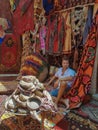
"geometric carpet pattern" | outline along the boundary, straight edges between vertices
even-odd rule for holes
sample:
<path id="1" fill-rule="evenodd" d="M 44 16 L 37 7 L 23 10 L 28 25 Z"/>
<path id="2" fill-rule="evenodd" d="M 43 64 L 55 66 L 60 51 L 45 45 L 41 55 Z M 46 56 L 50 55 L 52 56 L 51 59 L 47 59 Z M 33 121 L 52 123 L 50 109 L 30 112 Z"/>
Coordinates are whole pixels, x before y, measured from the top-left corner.
<path id="1" fill-rule="evenodd" d="M 96 123 L 98 123 L 98 101 L 94 100 L 92 100 L 88 103 L 83 105 L 79 108 L 75 110 L 72 110 L 73 113 L 77 113 L 76 114 L 89 119 L 90 120 Z"/>

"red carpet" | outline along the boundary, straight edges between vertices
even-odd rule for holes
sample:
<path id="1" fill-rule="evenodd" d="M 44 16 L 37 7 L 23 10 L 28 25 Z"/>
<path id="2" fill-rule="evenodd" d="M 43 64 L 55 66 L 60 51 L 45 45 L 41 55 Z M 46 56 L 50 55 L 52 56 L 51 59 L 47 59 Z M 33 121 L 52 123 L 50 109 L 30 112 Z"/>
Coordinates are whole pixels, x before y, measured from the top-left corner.
<path id="1" fill-rule="evenodd" d="M 61 121 L 57 123 L 57 125 L 51 130 L 69 130 L 69 122 L 67 120 L 63 119 Z"/>
<path id="2" fill-rule="evenodd" d="M 0 47 L 0 74 L 9 73 L 17 73 L 19 72 L 20 64 L 21 52 L 20 41 L 12 34 L 7 34 L 4 40 L 4 41 Z"/>
<path id="3" fill-rule="evenodd" d="M 90 121 L 89 120 L 79 116 L 75 115 L 74 116 L 71 112 L 69 117 L 69 115 L 65 116 L 65 118 L 64 118 L 58 123 L 57 124 L 52 130 L 98 130 L 98 125 Z"/>

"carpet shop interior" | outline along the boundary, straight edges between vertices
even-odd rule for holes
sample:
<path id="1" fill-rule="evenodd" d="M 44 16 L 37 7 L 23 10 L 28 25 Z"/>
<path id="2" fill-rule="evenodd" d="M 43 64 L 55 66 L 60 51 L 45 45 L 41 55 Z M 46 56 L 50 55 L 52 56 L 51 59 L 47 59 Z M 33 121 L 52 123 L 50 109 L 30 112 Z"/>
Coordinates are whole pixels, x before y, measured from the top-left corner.
<path id="1" fill-rule="evenodd" d="M 98 0 L 4 0 L 0 2 L 0 69 L 0 130 L 68 130 L 98 130 L 98 62 Z"/>

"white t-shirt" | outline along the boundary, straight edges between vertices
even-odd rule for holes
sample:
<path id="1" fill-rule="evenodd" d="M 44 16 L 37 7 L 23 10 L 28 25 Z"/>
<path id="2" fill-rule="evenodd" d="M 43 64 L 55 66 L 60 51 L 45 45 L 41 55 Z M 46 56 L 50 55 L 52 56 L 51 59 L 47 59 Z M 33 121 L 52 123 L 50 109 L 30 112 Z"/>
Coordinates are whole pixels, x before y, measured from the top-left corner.
<path id="1" fill-rule="evenodd" d="M 69 68 L 66 69 L 63 75 L 62 74 L 62 68 L 63 67 L 59 68 L 57 72 L 55 74 L 56 77 L 60 78 L 64 78 L 72 76 L 73 78 L 76 74 L 76 73 L 73 69 Z M 73 81 L 67 81 L 68 88 L 69 87 L 71 87 Z"/>

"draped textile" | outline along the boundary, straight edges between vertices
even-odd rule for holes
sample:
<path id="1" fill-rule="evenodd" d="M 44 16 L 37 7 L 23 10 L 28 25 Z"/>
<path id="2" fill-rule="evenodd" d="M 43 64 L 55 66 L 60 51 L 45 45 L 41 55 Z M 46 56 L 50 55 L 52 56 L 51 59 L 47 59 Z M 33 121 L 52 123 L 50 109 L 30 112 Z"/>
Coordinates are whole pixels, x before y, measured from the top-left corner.
<path id="1" fill-rule="evenodd" d="M 93 7 L 93 17 L 94 17 L 98 9 L 98 2 L 96 2 Z"/>
<path id="2" fill-rule="evenodd" d="M 78 7 L 74 9 L 71 11 L 71 18 L 72 32 L 72 43 L 73 47 L 77 47 L 81 44 L 84 30 L 86 19 L 87 19 L 88 7 Z"/>
<path id="3" fill-rule="evenodd" d="M 11 11 L 15 11 L 15 9 L 16 9 L 18 5 L 20 0 L 10 0 L 10 3 Z"/>
<path id="4" fill-rule="evenodd" d="M 39 34 L 41 46 L 42 51 L 44 48 L 45 50 L 45 45 L 46 41 L 45 40 L 46 36 L 47 28 L 46 26 L 42 25 L 39 30 Z"/>
<path id="5" fill-rule="evenodd" d="M 62 15 L 51 15 L 53 16 L 49 16 L 48 19 L 48 27 L 46 41 L 46 52 L 50 54 L 60 54 L 62 52 L 62 48 L 64 43 L 64 19 Z"/>
<path id="6" fill-rule="evenodd" d="M 2 44 L 5 38 L 6 37 L 2 37 L 2 39 L 0 36 L 0 46 Z"/>
<path id="7" fill-rule="evenodd" d="M 64 42 L 62 52 L 65 54 L 71 53 L 71 30 L 70 17 L 70 11 L 69 11 L 62 13 L 62 14 L 64 18 L 64 24 L 65 22 L 64 27 L 65 31 Z"/>
<path id="8" fill-rule="evenodd" d="M 78 69 L 76 78 L 75 79 L 71 89 L 68 93 L 68 94 L 64 96 L 68 99 L 69 99 L 69 102 L 70 108 L 75 108 L 81 103 L 82 103 L 85 98 L 86 94 L 88 94 L 89 91 L 91 86 L 91 79 L 94 65 L 95 59 L 96 49 L 97 39 L 98 41 L 97 37 L 96 37 L 98 34 L 96 35 L 96 31 L 98 33 L 98 10 L 94 20 L 93 19 L 93 23 L 89 34 L 86 42 L 84 48 L 82 56 L 80 63 L 80 65 Z"/>
<path id="9" fill-rule="evenodd" d="M 88 6 L 88 14 L 85 26 L 83 36 L 83 44 L 85 44 L 86 39 L 90 29 L 92 23 L 93 17 L 93 6 Z"/>
<path id="10" fill-rule="evenodd" d="M 62 9 L 65 9 L 65 8 L 70 8 L 78 5 L 85 5 L 85 4 L 94 3 L 95 2 L 95 0 L 57 0 L 58 2 L 57 3 L 59 3 L 58 6 L 61 6 L 62 7 Z M 54 5 L 56 7 L 57 5 Z M 97 0 L 96 0 L 97 1 Z M 61 9 L 61 8 L 60 8 Z"/>
<path id="11" fill-rule="evenodd" d="M 7 34 L 3 42 L 3 43 L 0 47 L 0 73 L 4 73 L 8 72 L 13 73 L 17 73 L 19 72 L 20 64 L 20 57 L 21 53 L 20 46 L 20 42 L 18 38 L 16 38 L 16 36 L 12 34 Z"/>
<path id="12" fill-rule="evenodd" d="M 33 18 L 33 2 L 30 0 L 22 0 L 24 1 L 21 0 L 18 5 L 16 9 L 13 13 L 13 25 L 14 31 L 16 34 L 20 34 L 20 35 L 26 31 L 29 30 L 33 30 L 34 25 Z"/>
<path id="13" fill-rule="evenodd" d="M 57 15 L 55 16 L 50 16 L 48 17 L 48 21 L 47 25 L 48 23 L 48 28 L 46 40 L 46 52 L 52 54 L 53 54 L 53 43 L 55 35 L 57 32 Z"/>
<path id="14" fill-rule="evenodd" d="M 53 45 L 53 53 L 59 53 L 59 55 L 62 51 L 62 49 L 64 42 L 64 19 L 62 15 L 60 13 L 57 18 L 57 32 L 55 33 Z"/>
<path id="15" fill-rule="evenodd" d="M 79 57 L 78 54 L 79 56 L 78 49 L 82 42 L 83 35 L 85 24 L 87 17 L 88 7 L 78 7 L 74 9 L 71 11 L 71 23 L 72 27 L 71 25 L 72 31 L 72 48 L 75 48 L 74 55 L 73 68 L 77 70 L 79 62 L 76 61 L 79 61 Z"/>
<path id="16" fill-rule="evenodd" d="M 43 7 L 46 12 L 47 16 L 49 13 L 53 8 L 53 0 L 42 0 L 43 3 Z"/>
<path id="17" fill-rule="evenodd" d="M 92 77 L 91 82 L 91 87 L 90 92 L 91 94 L 95 94 L 96 93 L 98 88 L 97 81 L 98 77 L 97 79 L 98 71 L 98 39 L 97 41 L 96 54 L 94 66 Z"/>
<path id="18" fill-rule="evenodd" d="M 12 25 L 12 20 L 13 22 L 11 13 L 10 9 L 10 5 L 8 0 L 0 0 L 0 18 L 4 18 L 11 22 Z"/>

